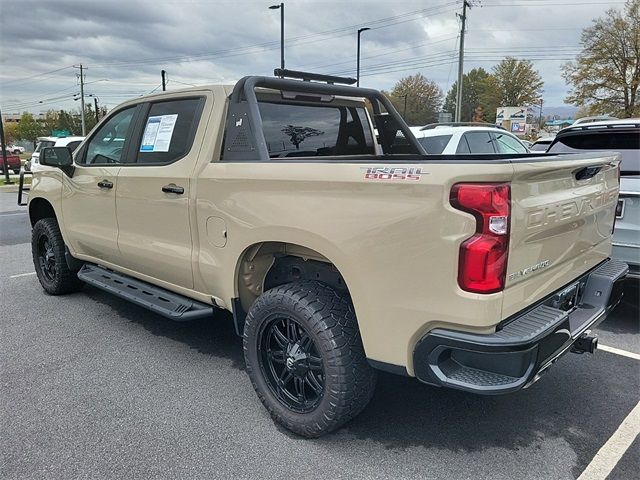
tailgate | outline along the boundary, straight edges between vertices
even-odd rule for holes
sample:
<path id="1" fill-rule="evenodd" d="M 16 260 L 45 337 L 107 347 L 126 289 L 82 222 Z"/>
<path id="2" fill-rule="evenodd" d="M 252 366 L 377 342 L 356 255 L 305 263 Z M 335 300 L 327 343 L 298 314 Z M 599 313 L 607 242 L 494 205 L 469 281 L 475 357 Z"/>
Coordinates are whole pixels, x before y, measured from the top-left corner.
<path id="1" fill-rule="evenodd" d="M 546 157 L 534 160 L 514 161 L 514 176 L 511 189 L 512 207 L 511 234 L 503 308 L 503 318 L 513 315 L 523 308 L 563 287 L 610 256 L 611 250 L 611 236 L 619 187 L 618 174 L 618 156 L 614 153 L 600 153 Z"/>

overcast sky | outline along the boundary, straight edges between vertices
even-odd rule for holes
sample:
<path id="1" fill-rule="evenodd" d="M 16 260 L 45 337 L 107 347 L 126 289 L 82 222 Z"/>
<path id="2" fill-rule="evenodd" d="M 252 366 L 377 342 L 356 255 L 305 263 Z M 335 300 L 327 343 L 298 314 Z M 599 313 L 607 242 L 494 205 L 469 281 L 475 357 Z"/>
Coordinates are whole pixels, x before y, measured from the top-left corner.
<path id="1" fill-rule="evenodd" d="M 232 83 L 247 74 L 271 75 L 279 63 L 280 11 L 268 9 L 270 0 L 0 0 L 0 107 L 3 113 L 29 111 L 37 113 L 51 109 L 79 107 L 73 96 L 79 92 L 76 65 L 87 66 L 85 94 L 95 95 L 110 108 L 129 98 L 159 90 L 161 69 L 168 71 L 168 90 L 209 83 Z M 356 29 L 368 26 L 372 29 L 362 33 L 361 86 L 389 90 L 400 77 L 419 72 L 438 83 L 445 93 L 456 79 L 459 24 L 462 0 L 286 0 L 285 5 L 285 59 L 287 68 L 354 76 L 356 68 Z M 611 7 L 622 9 L 624 0 L 474 0 L 475 6 L 468 12 L 465 71 L 478 66 L 489 70 L 506 55 L 532 60 L 545 82 L 544 102 L 548 106 L 561 106 L 568 89 L 560 75 L 560 66 L 579 52 L 581 30 Z"/>

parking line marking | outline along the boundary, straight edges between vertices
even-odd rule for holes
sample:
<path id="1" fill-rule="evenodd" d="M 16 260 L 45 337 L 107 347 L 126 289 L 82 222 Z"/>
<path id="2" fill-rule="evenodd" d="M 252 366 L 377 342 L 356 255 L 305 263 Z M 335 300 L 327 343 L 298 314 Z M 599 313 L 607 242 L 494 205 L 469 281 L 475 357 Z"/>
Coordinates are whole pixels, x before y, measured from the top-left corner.
<path id="1" fill-rule="evenodd" d="M 633 409 L 614 433 L 604 445 L 600 449 L 586 468 L 578 478 L 578 480 L 604 479 L 612 472 L 616 465 L 640 432 L 640 401 Z"/>
<path id="2" fill-rule="evenodd" d="M 37 273 L 35 272 L 28 272 L 30 273 L 25 273 L 13 275 L 8 278 L 16 278 L 28 276 L 34 275 Z"/>
<path id="3" fill-rule="evenodd" d="M 597 346 L 597 350 L 602 350 L 611 353 L 623 356 L 637 360 L 640 360 L 640 354 L 635 353 L 609 346 L 600 344 Z"/>

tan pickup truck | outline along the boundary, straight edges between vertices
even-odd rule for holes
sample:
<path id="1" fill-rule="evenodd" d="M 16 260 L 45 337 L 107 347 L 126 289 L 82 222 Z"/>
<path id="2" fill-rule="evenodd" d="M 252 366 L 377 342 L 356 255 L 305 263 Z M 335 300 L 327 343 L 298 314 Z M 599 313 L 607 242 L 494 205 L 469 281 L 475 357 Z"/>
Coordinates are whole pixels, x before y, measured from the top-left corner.
<path id="1" fill-rule="evenodd" d="M 216 322 L 216 309 L 232 311 L 237 333 L 243 336 L 247 371 L 258 396 L 276 421 L 302 436 L 315 437 L 333 430 L 361 412 L 373 394 L 376 369 L 417 377 L 421 382 L 483 394 L 509 393 L 530 385 L 566 351 L 593 352 L 598 340 L 589 333 L 620 299 L 626 264 L 609 259 L 619 184 L 618 155 L 604 153 L 572 155 L 428 155 L 385 96 L 376 90 L 339 85 L 341 79 L 295 72 L 277 72 L 297 78 L 245 77 L 234 86 L 207 86 L 152 95 L 123 103 L 102 120 L 73 154 L 66 148 L 43 148 L 40 161 L 43 168 L 34 174 L 28 208 L 33 230 L 33 260 L 43 290 L 53 295 L 76 291 L 87 282 L 176 321 L 206 318 Z"/>

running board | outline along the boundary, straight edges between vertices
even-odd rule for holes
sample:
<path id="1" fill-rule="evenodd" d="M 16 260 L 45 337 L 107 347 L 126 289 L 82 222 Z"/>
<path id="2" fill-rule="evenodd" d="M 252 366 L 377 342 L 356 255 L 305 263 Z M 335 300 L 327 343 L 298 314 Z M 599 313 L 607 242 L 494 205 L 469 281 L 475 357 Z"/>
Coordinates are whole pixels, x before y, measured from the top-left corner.
<path id="1" fill-rule="evenodd" d="M 117 273 L 96 265 L 85 264 L 80 270 L 77 275 L 82 281 L 143 307 L 174 321 L 183 322 L 212 316 L 214 310 L 212 306 L 192 300 L 188 298 L 168 291 L 164 289 L 122 274 Z"/>

